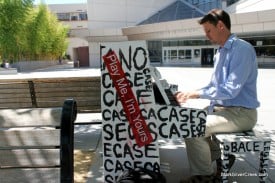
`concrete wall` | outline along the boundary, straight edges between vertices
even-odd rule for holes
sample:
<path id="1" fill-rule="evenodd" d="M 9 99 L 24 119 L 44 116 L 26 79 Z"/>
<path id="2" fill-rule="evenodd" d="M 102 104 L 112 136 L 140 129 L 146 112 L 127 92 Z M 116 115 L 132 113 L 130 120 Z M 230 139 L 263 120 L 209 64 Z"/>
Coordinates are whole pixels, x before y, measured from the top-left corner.
<path id="1" fill-rule="evenodd" d="M 157 12 L 161 9 L 176 1 L 177 0 L 87 0 L 88 6 L 88 26 L 89 30 L 98 29 L 114 28 L 118 28 L 137 25 L 141 21 L 146 19 Z"/>
<path id="2" fill-rule="evenodd" d="M 129 27 L 137 25 L 140 22 L 146 19 L 161 9 L 176 1 L 177 0 L 114 0 L 87 0 L 88 6 L 88 27 L 89 31 L 87 39 L 89 42 L 90 63 L 90 67 L 96 67 L 96 68 L 100 66 L 100 61 L 99 50 L 101 42 L 109 42 L 126 41 L 129 39 L 123 35 L 121 28 L 124 27 Z"/>
<path id="3" fill-rule="evenodd" d="M 70 32 L 70 36 L 68 39 L 69 44 L 66 53 L 71 56 L 71 60 L 76 60 L 78 56 L 74 54 L 74 49 L 78 48 L 79 47 L 88 46 L 88 42 L 85 38 L 88 34 L 88 21 L 86 20 L 78 20 L 76 21 L 61 21 L 61 23 L 67 26 L 69 26 Z M 78 3 L 76 4 L 49 4 L 48 6 L 51 12 L 54 13 L 70 13 L 71 15 L 75 14 L 77 15 L 80 13 L 86 13 L 88 7 L 86 3 Z"/>
<path id="4" fill-rule="evenodd" d="M 122 28 L 124 36 L 127 36 L 129 40 L 146 40 L 157 39 L 157 40 L 173 38 L 204 38 L 205 34 L 201 26 L 197 22 L 199 18 L 192 19 L 182 20 L 150 24 L 138 26 Z M 263 35 L 272 33 L 273 35 L 275 32 L 275 8 L 274 10 L 258 11 L 254 12 L 234 14 L 230 14 L 232 26 L 232 32 L 241 35 L 247 35 L 247 34 L 251 35 L 251 33 L 255 35 Z"/>
<path id="5" fill-rule="evenodd" d="M 88 41 L 84 39 L 76 37 L 70 37 L 69 40 L 70 44 L 68 46 L 67 50 L 67 54 L 70 55 L 71 60 L 75 61 L 76 60 L 78 59 L 78 55 L 74 52 L 74 48 L 75 49 L 79 47 L 83 47 L 88 46 Z"/>
<path id="6" fill-rule="evenodd" d="M 17 68 L 18 73 L 19 72 L 27 72 L 32 71 L 38 69 L 44 68 L 56 65 L 58 64 L 58 61 L 21 61 L 17 63 L 10 65 L 12 66 L 10 67 Z"/>
<path id="7" fill-rule="evenodd" d="M 260 11 L 269 10 L 273 8 L 274 10 L 275 6 L 275 1 L 273 0 L 240 0 L 240 1 L 224 9 L 229 13 L 245 13 L 249 12 Z"/>

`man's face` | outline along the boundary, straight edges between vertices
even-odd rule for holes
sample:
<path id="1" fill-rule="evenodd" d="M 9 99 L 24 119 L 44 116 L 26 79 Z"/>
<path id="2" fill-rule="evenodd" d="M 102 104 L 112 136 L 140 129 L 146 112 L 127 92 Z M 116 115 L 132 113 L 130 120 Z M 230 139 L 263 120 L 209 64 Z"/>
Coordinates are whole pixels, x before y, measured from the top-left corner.
<path id="1" fill-rule="evenodd" d="M 207 38 L 214 44 L 220 44 L 221 42 L 220 43 L 221 34 L 219 26 L 219 22 L 216 26 L 208 22 L 204 22 L 206 23 L 202 24 L 203 28 Z"/>

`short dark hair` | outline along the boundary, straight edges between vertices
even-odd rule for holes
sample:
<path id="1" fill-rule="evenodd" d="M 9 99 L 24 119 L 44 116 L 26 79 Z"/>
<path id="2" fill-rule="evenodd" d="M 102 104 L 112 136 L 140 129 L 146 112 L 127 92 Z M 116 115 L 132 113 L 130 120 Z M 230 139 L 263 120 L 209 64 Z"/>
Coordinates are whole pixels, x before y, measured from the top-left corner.
<path id="1" fill-rule="evenodd" d="M 218 21 L 222 21 L 224 24 L 228 29 L 229 31 L 231 28 L 231 23 L 229 14 L 223 10 L 219 9 L 213 9 L 210 11 L 198 21 L 200 23 L 198 24 L 203 24 L 207 22 L 208 22 L 216 26 L 218 22 Z"/>

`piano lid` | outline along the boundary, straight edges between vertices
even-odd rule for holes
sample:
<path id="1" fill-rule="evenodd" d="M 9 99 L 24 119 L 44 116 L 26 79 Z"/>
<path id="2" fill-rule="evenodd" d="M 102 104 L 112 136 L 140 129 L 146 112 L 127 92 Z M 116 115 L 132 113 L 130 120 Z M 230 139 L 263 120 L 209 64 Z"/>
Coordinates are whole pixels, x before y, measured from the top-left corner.
<path id="1" fill-rule="evenodd" d="M 150 67 L 151 75 L 153 79 L 153 89 L 156 103 L 162 105 L 167 105 L 180 106 L 180 105 L 176 100 L 174 96 L 178 89 L 178 86 L 173 84 L 169 84 L 166 80 L 161 78 L 161 75 L 159 71 L 154 67 Z"/>

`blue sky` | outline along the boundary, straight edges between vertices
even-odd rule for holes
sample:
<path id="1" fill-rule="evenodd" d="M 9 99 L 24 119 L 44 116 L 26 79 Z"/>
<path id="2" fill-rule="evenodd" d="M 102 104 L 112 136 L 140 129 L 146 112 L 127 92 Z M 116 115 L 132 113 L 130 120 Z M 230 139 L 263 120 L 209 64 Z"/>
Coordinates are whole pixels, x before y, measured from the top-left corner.
<path id="1" fill-rule="evenodd" d="M 39 4 L 41 1 L 47 4 L 64 4 L 79 3 L 87 3 L 87 0 L 35 0 L 34 3 L 35 4 Z"/>

